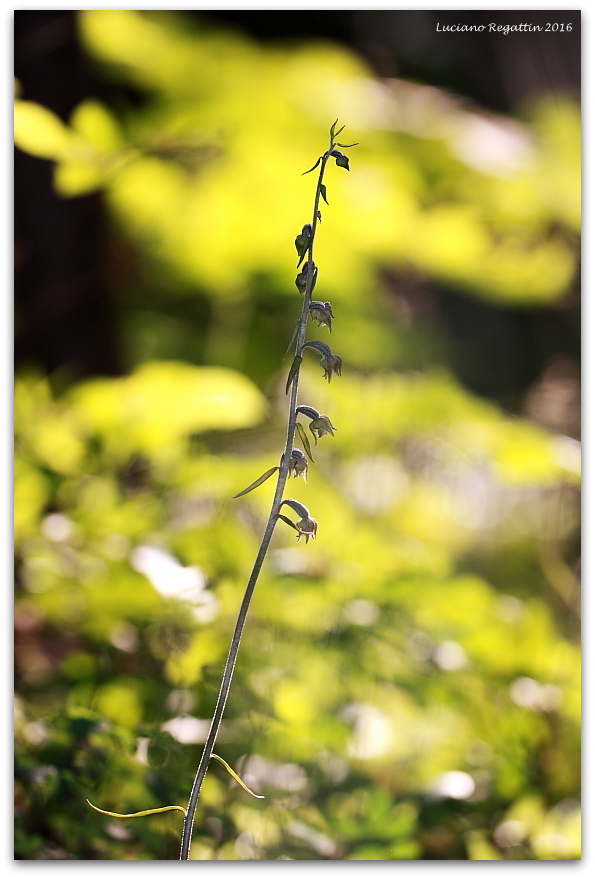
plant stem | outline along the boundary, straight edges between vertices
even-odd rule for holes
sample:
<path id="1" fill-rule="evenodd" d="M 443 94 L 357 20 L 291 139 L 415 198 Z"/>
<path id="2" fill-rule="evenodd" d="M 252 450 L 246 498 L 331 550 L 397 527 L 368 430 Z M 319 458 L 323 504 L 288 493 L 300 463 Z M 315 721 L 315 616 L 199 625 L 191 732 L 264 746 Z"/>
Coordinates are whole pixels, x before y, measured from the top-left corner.
<path id="1" fill-rule="evenodd" d="M 188 860 L 195 813 L 201 788 L 215 745 L 229 692 L 243 630 L 253 592 L 271 541 L 288 475 L 297 419 L 296 413 L 299 378 L 299 369 L 291 385 L 286 443 L 270 513 L 252 570 L 246 586 L 233 633 L 214 712 L 194 780 L 184 821 L 179 860 Z M 329 150 L 322 156 L 314 201 L 311 238 L 307 257 L 310 263 L 296 340 L 296 354 L 304 343 L 314 278 L 313 261 L 313 251 L 323 176 L 330 151 L 334 148 L 334 137 L 331 133 Z"/>

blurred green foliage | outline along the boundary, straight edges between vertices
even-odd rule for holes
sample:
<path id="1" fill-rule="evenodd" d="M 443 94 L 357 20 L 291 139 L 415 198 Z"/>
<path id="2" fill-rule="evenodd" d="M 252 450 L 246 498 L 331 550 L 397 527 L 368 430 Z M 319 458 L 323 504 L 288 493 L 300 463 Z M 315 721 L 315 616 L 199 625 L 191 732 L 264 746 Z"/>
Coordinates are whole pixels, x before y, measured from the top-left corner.
<path id="1" fill-rule="evenodd" d="M 170 804 L 186 805 L 241 595 L 268 515 L 272 482 L 235 502 L 228 499 L 278 461 L 286 418 L 281 359 L 296 314 L 293 239 L 310 211 L 312 179 L 299 177 L 321 151 L 328 123 L 338 116 L 360 142 L 349 175 L 330 179 L 319 243 L 317 295 L 334 303 L 333 347 L 345 361 L 344 375 L 326 386 L 312 361 L 303 363 L 300 401 L 328 414 L 338 433 L 317 443 L 307 483 L 291 481 L 289 494 L 305 502 L 319 523 L 318 540 L 303 547 L 280 525 L 254 598 L 217 750 L 265 800 L 252 800 L 214 763 L 205 781 L 196 820 L 192 859 L 575 859 L 579 858 L 580 704 L 579 597 L 572 567 L 578 525 L 579 443 L 504 413 L 463 390 L 445 370 L 394 371 L 408 361 L 377 272 L 387 265 L 454 282 L 474 295 L 521 305 L 563 298 L 577 268 L 579 125 L 577 109 L 561 100 L 532 106 L 526 122 L 485 118 L 433 89 L 377 82 L 353 54 L 329 44 L 262 49 L 236 34 L 191 27 L 177 14 L 115 10 L 80 12 L 81 38 L 106 77 L 135 86 L 147 99 L 114 112 L 91 100 L 76 109 L 68 126 L 38 105 L 17 101 L 15 135 L 19 147 L 55 162 L 55 187 L 66 197 L 102 188 L 116 228 L 173 296 L 206 298 L 211 307 L 204 366 L 182 361 L 190 330 L 140 308 L 129 328 L 128 376 L 81 382 L 58 395 L 35 369 L 17 376 L 15 402 L 16 696 L 16 856 L 21 859 L 176 859 L 182 818 L 170 812 L 123 823 L 96 813 L 85 802 L 124 813 Z"/>

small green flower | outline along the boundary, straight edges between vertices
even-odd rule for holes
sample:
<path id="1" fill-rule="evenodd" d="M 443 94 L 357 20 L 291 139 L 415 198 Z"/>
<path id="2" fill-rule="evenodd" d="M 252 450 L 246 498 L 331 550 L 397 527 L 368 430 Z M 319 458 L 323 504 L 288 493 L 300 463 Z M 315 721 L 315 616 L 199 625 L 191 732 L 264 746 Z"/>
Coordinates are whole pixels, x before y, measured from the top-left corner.
<path id="1" fill-rule="evenodd" d="M 307 545 L 309 538 L 316 539 L 317 528 L 317 524 L 316 520 L 310 517 L 306 517 L 299 520 L 295 525 L 295 526 L 299 533 L 298 534 L 297 541 L 299 541 L 303 535 Z"/>
<path id="2" fill-rule="evenodd" d="M 332 330 L 331 322 L 333 318 L 332 308 L 329 302 L 312 301 L 309 306 L 310 314 L 313 320 L 317 322 L 319 326 L 327 326 L 330 333 Z"/>
<path id="3" fill-rule="evenodd" d="M 316 444 L 318 439 L 325 435 L 329 435 L 333 436 L 335 429 L 326 415 L 321 415 L 320 417 L 311 421 L 309 428 L 314 436 Z"/>
<path id="4" fill-rule="evenodd" d="M 310 418 L 309 429 L 314 437 L 316 445 L 319 438 L 325 435 L 329 435 L 333 436 L 336 430 L 326 415 L 320 413 L 315 409 L 309 406 L 299 406 L 296 410 L 297 413 L 301 413 Z"/>
<path id="5" fill-rule="evenodd" d="M 310 538 L 316 539 L 317 525 L 316 520 L 311 517 L 307 508 L 301 502 L 291 499 L 286 499 L 281 502 L 280 507 L 287 505 L 294 510 L 295 513 L 302 517 L 295 523 L 279 512 L 276 516 L 282 520 L 289 526 L 298 532 L 298 542 L 302 535 L 306 537 L 306 544 Z"/>
<path id="6" fill-rule="evenodd" d="M 291 453 L 289 465 L 289 476 L 293 475 L 295 479 L 299 476 L 303 477 L 305 482 L 307 480 L 308 460 L 301 450 L 293 448 Z M 281 462 L 281 466 L 283 463 L 284 455 L 282 455 Z"/>
<path id="7" fill-rule="evenodd" d="M 333 373 L 341 377 L 342 361 L 340 356 L 332 354 L 322 357 L 320 363 L 324 370 L 323 377 L 330 382 Z"/>
<path id="8" fill-rule="evenodd" d="M 323 377 L 330 381 L 333 373 L 341 376 L 342 362 L 341 357 L 333 354 L 329 346 L 322 342 L 313 340 L 304 343 L 300 350 L 300 355 L 305 348 L 310 347 L 318 351 L 322 356 L 320 363 L 324 370 Z"/>

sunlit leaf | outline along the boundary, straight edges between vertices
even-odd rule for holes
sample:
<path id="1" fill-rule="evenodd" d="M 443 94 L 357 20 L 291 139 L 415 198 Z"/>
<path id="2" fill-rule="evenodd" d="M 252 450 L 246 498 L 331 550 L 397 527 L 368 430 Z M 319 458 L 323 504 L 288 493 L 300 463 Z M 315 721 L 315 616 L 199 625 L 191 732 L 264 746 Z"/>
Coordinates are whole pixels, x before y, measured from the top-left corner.
<path id="1" fill-rule="evenodd" d="M 315 462 L 312 456 L 310 445 L 307 435 L 301 423 L 297 422 L 296 424 L 296 428 L 303 444 L 305 450 L 308 456 L 313 463 Z"/>
<path id="2" fill-rule="evenodd" d="M 300 355 L 296 355 L 292 363 L 288 376 L 286 384 L 285 393 L 288 393 L 292 383 L 298 373 L 303 359 Z"/>
<path id="3" fill-rule="evenodd" d="M 277 471 L 280 467 L 276 466 L 268 470 L 246 488 L 234 495 L 232 499 L 238 498 L 250 492 L 261 485 Z"/>
<path id="4" fill-rule="evenodd" d="M 72 133 L 64 123 L 52 112 L 39 104 L 27 101 L 16 100 L 14 111 L 14 137 L 16 145 L 21 149 L 38 157 L 55 160 L 67 157 L 71 152 L 73 141 Z"/>
<path id="5" fill-rule="evenodd" d="M 229 765 L 223 758 L 212 752 L 211 757 L 215 759 L 221 763 L 236 782 L 248 793 L 255 798 L 265 799 L 265 796 L 256 794 L 246 786 L 246 785 L 239 776 Z"/>
<path id="6" fill-rule="evenodd" d="M 113 817 L 121 819 L 126 819 L 145 816 L 162 813 L 175 810 L 181 812 L 186 816 L 186 811 L 182 806 L 173 805 L 139 811 L 134 813 L 126 814 L 108 811 L 100 808 L 91 803 L 89 799 L 86 799 L 87 803 L 96 811 L 107 816 Z"/>

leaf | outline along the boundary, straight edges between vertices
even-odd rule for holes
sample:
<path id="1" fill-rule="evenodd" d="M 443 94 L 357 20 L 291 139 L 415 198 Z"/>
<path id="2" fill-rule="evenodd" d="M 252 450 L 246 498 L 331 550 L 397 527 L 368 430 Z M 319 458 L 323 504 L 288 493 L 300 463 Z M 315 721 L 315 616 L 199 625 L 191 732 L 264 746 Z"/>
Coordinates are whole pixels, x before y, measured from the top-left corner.
<path id="1" fill-rule="evenodd" d="M 297 337 L 299 325 L 299 318 L 295 323 L 291 338 L 289 344 L 285 353 L 283 357 L 283 361 L 286 358 L 293 346 Z"/>
<path id="2" fill-rule="evenodd" d="M 87 802 L 94 810 L 107 816 L 123 819 L 127 819 L 136 817 L 140 817 L 174 810 L 181 811 L 186 817 L 186 810 L 182 806 L 176 805 L 165 806 L 159 808 L 149 809 L 129 814 L 124 814 L 109 811 L 99 808 L 86 799 Z"/>
<path id="3" fill-rule="evenodd" d="M 300 366 L 303 359 L 299 354 L 295 356 L 290 369 L 286 385 L 285 393 L 288 393 L 292 382 L 299 371 Z"/>
<path id="4" fill-rule="evenodd" d="M 269 478 L 280 468 L 276 466 L 268 470 L 246 488 L 235 495 L 230 499 L 235 499 L 240 497 L 248 493 L 256 488 L 265 482 Z"/>
<path id="5" fill-rule="evenodd" d="M 80 415 L 103 440 L 111 442 L 115 453 L 120 458 L 139 452 L 152 459 L 152 455 L 186 440 L 186 436 L 214 430 L 223 431 L 242 429 L 257 424 L 266 412 L 266 400 L 253 382 L 240 373 L 224 367 L 210 366 L 195 366 L 185 362 L 151 360 L 140 365 L 129 375 L 119 378 L 94 378 L 75 385 L 68 395 Z"/>
<path id="6" fill-rule="evenodd" d="M 14 109 L 14 136 L 15 144 L 22 150 L 38 157 L 57 160 L 65 158 L 70 152 L 73 140 L 77 139 L 70 130 L 57 115 L 37 103 L 25 101 L 16 101 Z"/>
<path id="7" fill-rule="evenodd" d="M 234 779 L 245 791 L 251 795 L 256 798 L 264 799 L 265 796 L 256 794 L 251 790 L 246 785 L 232 768 L 228 764 L 225 760 L 213 752 L 210 756 L 220 762 Z"/>
<path id="8" fill-rule="evenodd" d="M 299 533 L 299 530 L 293 522 L 287 517 L 280 513 L 277 513 L 277 518 L 282 520 L 283 521 L 288 525 Z"/>
<path id="9" fill-rule="evenodd" d="M 341 147 L 344 148 L 349 148 L 359 144 L 357 142 L 355 143 L 349 144 L 345 144 L 337 143 L 336 145 Z"/>
<path id="10" fill-rule="evenodd" d="M 312 455 L 310 446 L 308 438 L 303 427 L 301 423 L 297 422 L 296 427 L 305 450 L 307 455 L 314 464 L 315 461 Z"/>
<path id="11" fill-rule="evenodd" d="M 322 156 L 321 158 L 320 156 L 314 166 L 307 171 L 302 173 L 302 176 L 311 172 L 320 164 Z"/>
<path id="12" fill-rule="evenodd" d="M 310 518 L 308 508 L 299 502 L 293 499 L 287 499 L 282 501 L 281 506 L 285 504 L 290 506 L 301 518 Z"/>
<path id="13" fill-rule="evenodd" d="M 329 204 L 327 199 L 326 192 L 326 185 L 322 183 L 320 183 L 319 187 L 320 193 L 323 199 L 327 205 Z"/>

